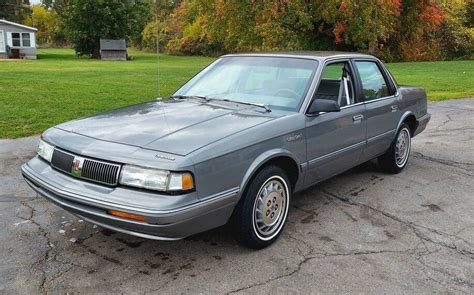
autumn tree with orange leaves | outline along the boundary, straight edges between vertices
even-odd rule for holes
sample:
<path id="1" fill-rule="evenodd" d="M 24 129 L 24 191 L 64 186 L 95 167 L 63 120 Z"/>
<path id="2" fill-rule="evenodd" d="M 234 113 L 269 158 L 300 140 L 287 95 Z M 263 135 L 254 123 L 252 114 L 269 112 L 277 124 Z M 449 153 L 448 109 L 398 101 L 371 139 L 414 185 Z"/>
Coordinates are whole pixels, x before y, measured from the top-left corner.
<path id="1" fill-rule="evenodd" d="M 162 52 L 185 55 L 217 55 L 225 53 L 251 51 L 312 50 L 335 50 L 367 52 L 378 56 L 387 61 L 456 59 L 461 58 L 472 58 L 474 49 L 474 31 L 473 24 L 474 0 L 468 0 L 134 0 L 135 8 L 149 5 L 149 16 L 142 15 L 136 23 L 140 25 L 141 35 L 133 34 L 133 38 L 129 37 L 129 43 L 139 47 L 145 47 Z M 42 3 L 50 10 L 58 10 L 59 15 L 76 1 L 66 0 L 49 0 Z M 96 29 L 95 22 L 88 22 L 88 28 Z M 101 6 L 107 7 L 113 4 L 103 0 Z M 68 22 L 69 26 L 73 26 L 76 22 Z M 60 2 L 66 5 L 55 5 Z M 112 27 L 117 24 L 107 24 Z"/>

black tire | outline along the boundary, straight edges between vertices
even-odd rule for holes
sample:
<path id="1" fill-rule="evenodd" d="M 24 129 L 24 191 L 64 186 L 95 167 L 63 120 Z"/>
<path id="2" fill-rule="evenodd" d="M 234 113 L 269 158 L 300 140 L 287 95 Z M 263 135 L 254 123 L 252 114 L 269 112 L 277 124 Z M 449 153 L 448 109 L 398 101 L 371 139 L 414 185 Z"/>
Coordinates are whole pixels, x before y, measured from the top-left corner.
<path id="1" fill-rule="evenodd" d="M 239 203 L 234 212 L 233 219 L 234 230 L 236 234 L 236 238 L 241 245 L 255 249 L 261 249 L 268 246 L 277 240 L 284 227 L 288 213 L 289 203 L 291 199 L 291 185 L 288 177 L 284 170 L 277 166 L 271 165 L 262 169 L 249 183 Z M 267 227 L 269 231 L 274 226 L 274 231 L 267 235 L 264 234 L 261 228 L 266 226 L 266 224 L 271 224 Z M 272 226 L 271 222 L 276 222 Z"/>
<path id="2" fill-rule="evenodd" d="M 405 122 L 399 129 L 395 138 L 387 152 L 378 158 L 378 162 L 381 169 L 385 172 L 395 174 L 400 173 L 407 165 L 411 149 L 411 131 L 409 126 Z M 398 150 L 397 143 L 401 140 L 399 136 L 406 136 L 407 142 L 405 145 L 407 149 L 406 154 L 403 155 L 403 157 L 400 157 L 397 150 Z"/>

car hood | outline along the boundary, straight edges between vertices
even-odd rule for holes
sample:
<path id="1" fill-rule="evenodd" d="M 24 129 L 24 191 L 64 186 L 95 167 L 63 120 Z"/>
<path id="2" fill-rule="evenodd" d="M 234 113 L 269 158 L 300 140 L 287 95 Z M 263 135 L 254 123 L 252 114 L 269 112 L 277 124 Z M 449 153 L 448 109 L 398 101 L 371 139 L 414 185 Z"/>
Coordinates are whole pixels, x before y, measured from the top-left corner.
<path id="1" fill-rule="evenodd" d="M 165 102 L 155 101 L 131 106 L 72 121 L 58 125 L 56 128 L 100 140 L 125 144 L 147 149 L 180 155 L 186 155 L 211 143 L 241 131 L 277 118 L 279 115 L 274 112 L 267 113 L 264 109 L 245 105 L 226 102 L 202 102 L 191 100 Z"/>

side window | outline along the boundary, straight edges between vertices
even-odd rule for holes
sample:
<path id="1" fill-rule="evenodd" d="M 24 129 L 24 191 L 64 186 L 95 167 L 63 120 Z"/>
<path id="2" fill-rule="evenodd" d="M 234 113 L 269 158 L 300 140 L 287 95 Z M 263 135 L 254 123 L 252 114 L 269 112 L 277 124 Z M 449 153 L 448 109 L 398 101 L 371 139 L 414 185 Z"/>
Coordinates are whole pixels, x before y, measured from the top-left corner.
<path id="1" fill-rule="evenodd" d="M 336 63 L 328 64 L 324 69 L 321 76 L 321 80 L 317 91 L 315 95 L 315 99 L 319 99 L 336 100 L 341 107 L 347 105 L 354 104 L 354 93 L 353 78 L 348 62 L 338 62 Z"/>
<path id="2" fill-rule="evenodd" d="M 363 97 L 364 101 L 368 101 L 389 96 L 393 94 L 388 85 L 377 63 L 369 61 L 356 61 L 355 64 L 358 72 L 361 79 L 363 91 Z"/>

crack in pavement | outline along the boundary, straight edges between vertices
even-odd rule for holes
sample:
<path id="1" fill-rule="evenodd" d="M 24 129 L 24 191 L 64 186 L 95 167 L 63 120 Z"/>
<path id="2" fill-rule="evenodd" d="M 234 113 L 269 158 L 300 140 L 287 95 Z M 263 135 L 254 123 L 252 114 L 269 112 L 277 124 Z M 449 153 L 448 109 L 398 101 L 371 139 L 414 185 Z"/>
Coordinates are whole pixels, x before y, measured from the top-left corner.
<path id="1" fill-rule="evenodd" d="M 294 236 L 285 231 L 284 235 L 295 241 L 304 245 L 309 248 L 309 252 L 305 254 L 298 246 L 297 250 L 301 258 L 298 264 L 294 269 L 287 273 L 270 278 L 264 281 L 256 282 L 252 284 L 229 291 L 225 294 L 232 294 L 237 293 L 251 289 L 255 287 L 262 286 L 280 279 L 292 276 L 300 272 L 304 264 L 316 259 L 320 259 L 329 257 L 348 256 L 371 255 L 391 253 L 395 253 L 411 255 L 415 254 L 422 255 L 429 253 L 428 249 L 423 240 L 413 248 L 402 250 L 371 250 L 361 251 L 339 252 L 316 252 L 313 246 L 305 241 Z M 312 211 L 302 209 L 298 207 L 292 206 L 296 209 L 308 214 Z M 421 246 L 422 244 L 424 249 L 420 252 Z"/>
<path id="2" fill-rule="evenodd" d="M 362 206 L 379 213 L 393 220 L 406 225 L 407 226 L 412 229 L 417 237 L 422 240 L 451 249 L 464 256 L 471 259 L 474 259 L 474 252 L 471 250 L 461 249 L 453 243 L 451 239 L 455 238 L 460 241 L 462 241 L 469 245 L 470 243 L 461 238 L 454 235 L 448 234 L 441 231 L 424 226 L 416 224 L 410 221 L 404 220 L 392 214 L 386 212 L 380 209 L 378 209 L 368 204 L 363 203 L 354 201 L 348 197 L 346 198 L 340 196 L 325 189 L 320 189 L 321 191 L 334 198 L 346 203 L 357 206 Z M 436 241 L 431 237 L 429 237 L 421 232 L 419 228 L 425 229 L 431 232 L 449 239 L 452 243 L 451 245 L 441 241 Z"/>
<path id="3" fill-rule="evenodd" d="M 474 130 L 474 127 L 462 127 L 458 128 L 451 128 L 441 129 L 429 130 L 425 133 L 435 134 L 440 133 L 444 133 L 456 131 L 465 131 Z"/>
<path id="4" fill-rule="evenodd" d="M 283 235 L 299 243 L 303 244 L 309 249 L 307 254 L 302 252 L 304 251 L 300 249 L 299 245 L 297 245 L 297 250 L 299 255 L 304 258 L 304 257 L 313 253 L 314 253 L 314 247 L 313 247 L 307 242 L 292 235 L 288 232 L 284 232 Z"/>
<path id="5" fill-rule="evenodd" d="M 225 294 L 231 294 L 240 292 L 264 285 L 283 278 L 292 276 L 300 272 L 303 265 L 315 259 L 328 257 L 345 256 L 370 255 L 392 253 L 414 255 L 421 265 L 436 271 L 434 268 L 421 261 L 422 257 L 433 253 L 440 250 L 429 251 L 426 242 L 453 250 L 457 253 L 471 259 L 474 259 L 474 254 L 471 250 L 461 249 L 451 240 L 455 239 L 463 242 L 470 246 L 471 243 L 455 235 L 449 234 L 439 230 L 431 228 L 408 221 L 402 219 L 394 215 L 374 207 L 370 205 L 354 201 L 348 197 L 342 197 L 325 189 L 317 188 L 322 192 L 335 199 L 351 205 L 367 207 L 368 209 L 378 213 L 390 219 L 408 226 L 416 237 L 420 240 L 420 243 L 413 248 L 402 250 L 388 250 L 341 252 L 316 252 L 314 248 L 305 241 L 286 233 L 284 235 L 297 242 L 302 243 L 309 248 L 309 252 L 305 254 L 298 246 L 297 250 L 301 258 L 295 269 L 287 273 L 276 276 L 263 281 L 257 282 L 228 292 Z M 460 278 L 446 272 L 438 271 L 437 272 L 447 277 L 456 284 L 472 287 L 472 282 Z M 447 243 L 442 241 L 436 241 L 431 237 L 422 232 L 422 228 L 430 232 L 449 239 L 451 243 Z M 313 211 L 303 209 L 297 206 L 291 206 L 296 209 L 307 214 L 314 214 Z M 430 280 L 442 285 L 442 283 L 430 278 Z"/>
<path id="6" fill-rule="evenodd" d="M 453 120 L 450 114 L 446 113 L 447 120 L 443 121 L 442 123 L 437 126 L 436 127 L 432 132 L 434 131 L 438 131 L 441 127 L 443 127 L 448 124 L 448 123 L 453 121 Z"/>
<path id="7" fill-rule="evenodd" d="M 450 109 L 448 110 L 459 111 L 457 112 L 462 111 L 473 112 L 474 110 L 474 109 L 463 108 L 457 107 L 447 106 L 435 105 L 437 106 L 430 105 L 430 108 L 436 109 L 437 108 Z"/>
<path id="8" fill-rule="evenodd" d="M 459 285 L 464 285 L 469 287 L 472 288 L 474 287 L 474 283 L 464 279 L 458 277 L 453 275 L 447 271 L 446 270 L 434 267 L 422 261 L 422 256 L 418 257 L 415 257 L 419 263 L 428 268 L 434 271 L 442 274 L 448 277 L 455 283 Z M 434 253 L 435 251 L 431 252 Z"/>
<path id="9" fill-rule="evenodd" d="M 421 232 L 417 227 L 428 230 L 439 235 L 453 237 L 453 236 L 438 230 L 419 225 L 412 222 L 406 221 L 398 217 L 363 203 L 356 202 L 348 198 L 341 197 L 324 189 L 321 189 L 322 192 L 342 202 L 357 206 L 363 206 L 397 222 L 407 225 L 419 239 L 420 243 L 413 248 L 402 250 L 372 250 L 362 251 L 340 252 L 316 252 L 313 247 L 306 242 L 293 236 L 288 233 L 284 235 L 295 241 L 303 243 L 311 250 L 305 254 L 298 248 L 301 259 L 296 267 L 292 271 L 271 278 L 229 291 L 225 294 L 232 294 L 246 291 L 255 287 L 263 286 L 280 279 L 292 276 L 300 272 L 304 264 L 316 259 L 329 257 L 346 256 L 371 255 L 392 253 L 399 254 L 414 255 L 421 265 L 431 269 L 447 277 L 456 284 L 471 287 L 473 283 L 453 275 L 449 273 L 435 268 L 421 261 L 422 257 L 439 251 L 439 249 L 430 252 L 425 242 L 429 242 L 433 244 L 453 250 L 460 254 L 469 258 L 473 259 L 471 251 L 460 249 L 455 245 L 451 245 L 440 241 L 436 241 Z M 441 284 L 443 284 L 431 278 L 429 279 Z M 462 240 L 458 237 L 455 238 Z"/>
<path id="10" fill-rule="evenodd" d="M 414 155 L 417 157 L 424 158 L 428 160 L 443 164 L 445 165 L 457 167 L 453 165 L 463 165 L 474 166 L 474 163 L 466 162 L 460 162 L 451 160 L 443 159 L 427 156 L 423 154 L 420 152 L 414 152 Z"/>
<path id="11" fill-rule="evenodd" d="M 279 275 L 268 279 L 262 282 L 259 282 L 226 292 L 226 294 L 232 294 L 237 293 L 251 289 L 255 287 L 262 286 L 277 280 L 295 275 L 301 271 L 303 265 L 313 260 L 330 257 L 347 256 L 373 255 L 392 253 L 414 255 L 418 249 L 418 245 L 417 247 L 404 250 L 389 250 L 367 251 L 359 251 L 336 253 L 319 252 L 315 252 L 310 255 L 306 255 L 298 264 L 295 269 L 285 274 Z"/>
<path id="12" fill-rule="evenodd" d="M 41 293 L 45 294 L 49 293 L 46 287 L 47 274 L 46 276 L 46 262 L 55 257 L 56 253 L 51 254 L 54 248 L 54 244 L 50 240 L 49 234 L 46 229 L 45 229 L 36 221 L 34 219 L 36 212 L 35 208 L 24 201 L 20 201 L 20 204 L 30 210 L 30 215 L 26 218 L 17 215 L 17 217 L 23 220 L 28 221 L 38 227 L 39 231 L 45 240 L 47 246 L 47 250 L 41 260 L 36 262 L 37 263 L 42 266 L 42 275 L 40 287 Z"/>
<path id="13" fill-rule="evenodd" d="M 53 276 L 49 279 L 49 283 L 51 283 L 57 280 L 63 276 L 75 267 L 89 271 L 94 271 L 96 270 L 92 267 L 84 266 L 80 264 L 75 263 L 71 261 L 64 261 L 57 258 L 57 254 L 54 258 L 54 261 L 64 265 L 69 265 L 69 267 L 65 270 L 61 270 L 59 271 Z"/>
<path id="14" fill-rule="evenodd" d="M 414 152 L 412 155 L 413 157 L 433 162 L 452 167 L 460 169 L 466 171 L 463 174 L 470 176 L 474 176 L 474 174 L 471 169 L 464 168 L 459 165 L 474 166 L 474 163 L 462 162 L 458 162 L 450 160 L 435 158 L 436 157 L 427 156 L 419 152 Z"/>

